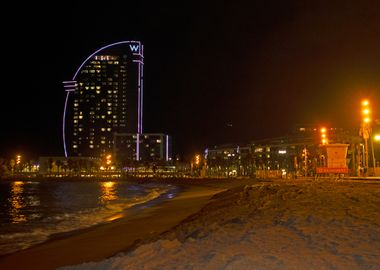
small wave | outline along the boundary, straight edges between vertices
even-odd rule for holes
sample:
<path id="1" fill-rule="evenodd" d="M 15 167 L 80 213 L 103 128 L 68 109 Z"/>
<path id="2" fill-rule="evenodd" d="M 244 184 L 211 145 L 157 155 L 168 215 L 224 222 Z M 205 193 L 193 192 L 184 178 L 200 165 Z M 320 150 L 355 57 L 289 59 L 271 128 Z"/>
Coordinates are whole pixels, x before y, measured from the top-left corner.
<path id="1" fill-rule="evenodd" d="M 70 213 L 64 213 L 42 218 L 39 214 L 31 214 L 32 220 L 39 220 L 39 228 L 33 229 L 27 232 L 23 232 L 9 233 L 0 235 L 0 254 L 7 254 L 18 250 L 27 248 L 31 246 L 45 241 L 51 236 L 55 234 L 64 233 L 90 227 L 99 224 L 112 221 L 124 217 L 124 211 L 138 205 L 143 205 L 156 199 L 165 194 L 173 194 L 173 187 L 165 186 L 166 187 L 154 188 L 147 188 L 148 193 L 142 196 L 137 196 L 130 198 L 125 198 L 121 200 L 109 202 L 99 207 L 90 209 L 84 209 Z M 172 196 L 166 196 L 166 198 L 170 198 Z"/>

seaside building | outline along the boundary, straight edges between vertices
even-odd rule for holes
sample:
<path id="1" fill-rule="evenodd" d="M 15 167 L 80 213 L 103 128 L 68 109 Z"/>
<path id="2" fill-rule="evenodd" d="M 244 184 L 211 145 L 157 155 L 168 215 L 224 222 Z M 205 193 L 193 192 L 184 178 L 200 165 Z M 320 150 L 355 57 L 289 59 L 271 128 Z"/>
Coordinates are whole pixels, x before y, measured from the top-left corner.
<path id="1" fill-rule="evenodd" d="M 143 104 L 143 45 L 138 41 L 122 41 L 105 46 L 97 50 L 85 59 L 78 68 L 71 80 L 63 82 L 66 93 L 66 97 L 63 120 L 63 139 L 65 156 L 78 156 L 101 157 L 113 152 L 114 133 L 130 133 L 137 134 L 137 138 L 142 134 Z M 140 143 L 136 140 L 136 160 L 139 160 L 139 149 Z"/>
<path id="2" fill-rule="evenodd" d="M 160 133 L 143 133 L 143 68 L 144 64 L 143 47 L 140 41 L 122 41 L 102 47 L 87 57 L 79 67 L 71 80 L 63 82 L 66 93 L 66 98 L 63 119 L 63 138 L 65 157 L 83 157 L 103 159 L 112 155 L 112 160 L 122 166 L 132 162 L 171 162 L 171 136 Z"/>
<path id="3" fill-rule="evenodd" d="M 309 176 L 314 176 L 316 173 L 316 168 L 326 166 L 327 159 L 326 147 L 322 147 L 320 127 L 310 126 L 298 126 L 289 135 L 275 138 L 271 138 L 260 140 L 256 140 L 246 144 L 236 145 L 221 145 L 206 149 L 205 153 L 205 157 L 207 161 L 207 175 L 213 177 L 223 177 L 250 176 L 259 178 Z M 354 131 L 337 128 L 325 128 L 328 138 L 329 143 L 346 143 L 351 146 L 348 150 L 347 163 L 354 175 L 361 161 L 362 152 L 359 138 Z"/>
<path id="4" fill-rule="evenodd" d="M 139 160 L 150 163 L 157 163 L 157 164 L 170 162 L 172 158 L 171 157 L 171 137 L 168 135 L 160 133 L 145 133 L 141 134 L 131 133 L 114 133 L 114 145 L 113 154 L 120 167 L 128 166 L 128 165 L 137 160 Z M 135 146 L 139 143 L 139 147 Z"/>
<path id="5" fill-rule="evenodd" d="M 207 172 L 208 176 L 217 177 L 223 177 L 246 176 L 251 176 L 253 172 L 252 171 L 252 167 L 251 150 L 249 145 L 237 145 L 227 144 L 225 145 L 215 146 L 212 148 L 206 149 L 205 153 L 205 157 L 207 161 Z"/>

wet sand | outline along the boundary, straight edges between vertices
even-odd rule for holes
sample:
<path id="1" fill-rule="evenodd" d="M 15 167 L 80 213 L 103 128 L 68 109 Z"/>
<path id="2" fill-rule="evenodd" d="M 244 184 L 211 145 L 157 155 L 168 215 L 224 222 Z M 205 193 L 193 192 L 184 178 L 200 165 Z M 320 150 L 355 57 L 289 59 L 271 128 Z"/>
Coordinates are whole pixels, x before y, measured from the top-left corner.
<path id="1" fill-rule="evenodd" d="M 128 250 L 135 246 L 140 242 L 145 242 L 155 238 L 162 233 L 169 230 L 187 217 L 198 212 L 204 205 L 208 203 L 214 194 L 235 186 L 243 185 L 253 180 L 195 180 L 187 181 L 185 180 L 180 182 L 168 181 L 172 184 L 178 184 L 183 186 L 184 190 L 176 197 L 154 206 L 145 209 L 135 214 L 121 218 L 110 223 L 97 226 L 69 234 L 65 234 L 33 247 L 4 256 L 0 258 L 0 269 L 55 269 L 61 266 L 77 264 L 90 261 L 99 261 L 112 256 L 120 252 Z"/>

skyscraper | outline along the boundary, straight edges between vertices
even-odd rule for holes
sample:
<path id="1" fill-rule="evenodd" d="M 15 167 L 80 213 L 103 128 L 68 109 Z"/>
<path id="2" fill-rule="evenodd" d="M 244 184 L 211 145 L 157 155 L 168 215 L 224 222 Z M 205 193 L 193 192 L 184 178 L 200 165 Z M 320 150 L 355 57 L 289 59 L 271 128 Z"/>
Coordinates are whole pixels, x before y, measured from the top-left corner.
<path id="1" fill-rule="evenodd" d="M 136 148 L 136 159 L 139 160 L 139 136 L 142 132 L 143 104 L 143 45 L 138 41 L 121 41 L 103 47 L 88 56 L 79 67 L 71 80 L 63 82 L 66 93 L 63 121 L 63 139 L 65 156 L 83 156 L 100 157 L 113 151 L 114 133 L 133 133 L 137 135 Z"/>

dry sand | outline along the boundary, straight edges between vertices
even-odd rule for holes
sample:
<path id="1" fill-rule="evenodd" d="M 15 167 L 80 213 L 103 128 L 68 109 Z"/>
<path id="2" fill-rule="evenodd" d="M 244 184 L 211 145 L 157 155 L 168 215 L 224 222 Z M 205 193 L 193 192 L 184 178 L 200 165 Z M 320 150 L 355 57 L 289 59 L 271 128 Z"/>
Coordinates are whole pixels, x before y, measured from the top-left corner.
<path id="1" fill-rule="evenodd" d="M 217 194 L 202 210 L 188 218 L 171 230 L 161 235 L 158 240 L 140 245 L 135 249 L 98 263 L 90 263 L 61 268 L 66 270 L 109 269 L 263 269 L 380 269 L 380 183 L 356 183 L 345 181 L 299 181 L 291 182 L 275 181 L 271 183 L 252 184 L 236 188 Z"/>
<path id="2" fill-rule="evenodd" d="M 146 209 L 136 214 L 119 219 L 107 224 L 98 226 L 64 235 L 53 239 L 34 247 L 7 255 L 0 258 L 0 269 L 25 269 L 32 270 L 55 269 L 60 266 L 77 264 L 92 261 L 99 261 L 112 256 L 120 252 L 128 250 L 140 242 L 148 241 L 154 238 L 173 227 L 187 217 L 199 211 L 208 201 L 215 194 L 230 187 L 246 183 L 246 180 L 212 181 L 204 181 L 184 180 L 179 183 L 185 187 L 184 191 L 174 198 L 155 206 Z M 175 185 L 177 182 L 168 180 Z"/>

